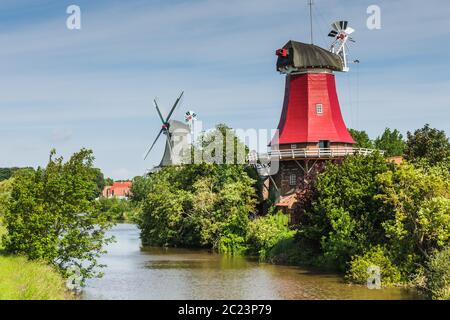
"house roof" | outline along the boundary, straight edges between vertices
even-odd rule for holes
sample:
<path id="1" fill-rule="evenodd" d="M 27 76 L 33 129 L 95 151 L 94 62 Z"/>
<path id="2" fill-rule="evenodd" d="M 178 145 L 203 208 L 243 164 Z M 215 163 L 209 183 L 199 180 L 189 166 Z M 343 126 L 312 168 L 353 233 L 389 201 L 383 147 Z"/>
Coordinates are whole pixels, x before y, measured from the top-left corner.
<path id="1" fill-rule="evenodd" d="M 125 181 L 121 182 L 114 182 L 112 186 L 109 187 L 116 188 L 131 188 L 132 186 L 132 182 L 130 181 Z"/>
<path id="2" fill-rule="evenodd" d="M 103 192 L 103 196 L 108 197 L 109 195 L 116 196 L 127 196 L 130 194 L 130 190 L 132 186 L 132 182 L 130 181 L 126 181 L 122 182 L 114 182 L 113 185 L 109 186 L 105 186 Z"/>

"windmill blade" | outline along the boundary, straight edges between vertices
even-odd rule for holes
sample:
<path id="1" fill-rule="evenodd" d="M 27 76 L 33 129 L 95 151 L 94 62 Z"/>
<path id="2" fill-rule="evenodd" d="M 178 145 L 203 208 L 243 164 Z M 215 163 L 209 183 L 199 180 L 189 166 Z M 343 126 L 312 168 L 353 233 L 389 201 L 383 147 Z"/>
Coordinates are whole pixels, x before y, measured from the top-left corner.
<path id="1" fill-rule="evenodd" d="M 164 129 L 161 129 L 153 143 L 146 153 L 144 159 L 145 160 L 148 156 L 151 151 L 155 145 L 157 141 L 161 135 L 163 133 Z"/>
<path id="2" fill-rule="evenodd" d="M 351 28 L 352 27 L 348 27 L 343 31 L 348 35 L 349 35 L 355 32 L 355 29 Z"/>
<path id="3" fill-rule="evenodd" d="M 179 97 L 178 97 L 169 114 L 167 117 L 166 121 L 164 122 L 168 122 L 173 113 L 175 109 L 179 103 L 182 97 L 183 97 L 184 91 L 182 91 L 182 92 Z"/>
<path id="4" fill-rule="evenodd" d="M 346 28 L 347 30 L 348 22 L 349 21 L 335 21 L 331 26 L 334 31 L 340 32 L 345 30 Z"/>
<path id="5" fill-rule="evenodd" d="M 153 101 L 158 114 L 163 124 L 165 123 L 161 113 L 158 105 L 157 102 L 156 97 Z"/>
<path id="6" fill-rule="evenodd" d="M 348 25 L 348 21 L 339 21 L 339 25 L 341 29 L 342 30 L 346 30 Z"/>
<path id="7" fill-rule="evenodd" d="M 338 32 L 337 32 L 333 30 L 332 29 L 328 35 L 329 37 L 333 37 L 337 36 Z"/>
<path id="8" fill-rule="evenodd" d="M 339 32 L 341 31 L 339 22 L 335 22 L 331 24 L 331 26 L 334 31 Z"/>
<path id="9" fill-rule="evenodd" d="M 355 43 L 356 42 L 353 38 L 349 37 L 348 40 L 351 42 Z"/>

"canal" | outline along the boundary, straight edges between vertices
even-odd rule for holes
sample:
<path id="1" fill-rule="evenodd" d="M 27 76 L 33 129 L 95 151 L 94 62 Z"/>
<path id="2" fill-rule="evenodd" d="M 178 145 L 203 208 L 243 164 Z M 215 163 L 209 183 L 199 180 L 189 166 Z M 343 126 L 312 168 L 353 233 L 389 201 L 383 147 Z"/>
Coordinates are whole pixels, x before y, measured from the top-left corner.
<path id="1" fill-rule="evenodd" d="M 103 278 L 89 280 L 83 294 L 83 299 L 413 299 L 417 298 L 414 291 L 397 288 L 377 290 L 371 290 L 363 286 L 346 285 L 341 277 L 332 274 L 320 273 L 302 268 L 267 264 L 240 257 L 229 257 L 198 250 L 176 249 L 167 249 L 148 247 L 141 247 L 138 227 L 130 224 L 119 224 L 110 231 L 109 235 L 114 235 L 117 241 L 108 247 L 108 253 L 100 259 L 107 267 Z"/>

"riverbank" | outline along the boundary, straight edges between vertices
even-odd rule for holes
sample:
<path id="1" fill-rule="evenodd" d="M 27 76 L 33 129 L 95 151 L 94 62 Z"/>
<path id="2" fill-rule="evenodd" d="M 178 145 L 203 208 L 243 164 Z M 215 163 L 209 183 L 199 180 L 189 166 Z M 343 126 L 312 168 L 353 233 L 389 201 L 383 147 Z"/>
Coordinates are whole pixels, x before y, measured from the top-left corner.
<path id="1" fill-rule="evenodd" d="M 71 294 L 67 291 L 64 280 L 60 274 L 50 266 L 42 262 L 30 261 L 23 257 L 4 255 L 3 248 L 0 240 L 0 300 L 61 300 L 72 299 Z M 6 231 L 0 220 L 0 239 L 6 232 Z"/>
<path id="2" fill-rule="evenodd" d="M 49 266 L 40 262 L 28 261 L 25 257 L 7 256 L 0 256 L 0 300 L 62 300 L 71 299 L 71 296 L 66 289 L 64 280 L 59 273 Z"/>

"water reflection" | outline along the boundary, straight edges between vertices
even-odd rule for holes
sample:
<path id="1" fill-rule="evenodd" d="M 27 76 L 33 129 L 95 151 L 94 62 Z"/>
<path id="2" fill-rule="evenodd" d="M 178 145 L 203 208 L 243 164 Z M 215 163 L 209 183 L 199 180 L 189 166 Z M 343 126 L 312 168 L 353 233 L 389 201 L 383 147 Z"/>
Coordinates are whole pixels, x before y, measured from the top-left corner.
<path id="1" fill-rule="evenodd" d="M 198 250 L 150 248 L 140 248 L 139 229 L 135 225 L 120 224 L 109 233 L 115 236 L 117 241 L 108 248 L 109 253 L 100 260 L 108 265 L 103 278 L 90 280 L 84 294 L 84 299 L 411 299 L 416 298 L 415 292 L 399 289 L 370 290 L 362 286 L 351 286 L 344 283 L 341 278 L 335 275 L 316 272 L 295 267 L 261 264 L 256 261 L 240 257 L 229 257 Z"/>

